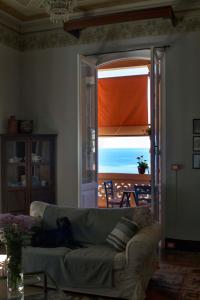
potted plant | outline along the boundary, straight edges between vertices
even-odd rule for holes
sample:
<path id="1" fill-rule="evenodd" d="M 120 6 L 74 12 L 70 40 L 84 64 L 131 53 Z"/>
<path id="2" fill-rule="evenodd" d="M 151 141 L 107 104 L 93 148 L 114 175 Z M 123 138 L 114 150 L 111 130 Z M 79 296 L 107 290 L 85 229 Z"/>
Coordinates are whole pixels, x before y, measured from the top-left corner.
<path id="1" fill-rule="evenodd" d="M 146 170 L 146 169 L 150 168 L 149 167 L 147 162 L 144 158 L 142 154 L 141 156 L 137 157 L 138 170 L 139 174 L 144 174 Z"/>

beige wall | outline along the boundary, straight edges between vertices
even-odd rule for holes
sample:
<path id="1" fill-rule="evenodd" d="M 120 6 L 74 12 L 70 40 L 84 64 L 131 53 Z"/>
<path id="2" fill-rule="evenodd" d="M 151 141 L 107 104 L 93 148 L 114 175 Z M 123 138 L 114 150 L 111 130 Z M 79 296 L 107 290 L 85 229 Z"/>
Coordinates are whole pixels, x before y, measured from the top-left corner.
<path id="1" fill-rule="evenodd" d="M 5 46 L 0 45 L 0 133 L 5 133 L 7 129 L 7 120 L 11 114 L 15 115 L 19 113 L 20 109 L 20 101 L 21 83 L 20 85 L 21 77 L 21 71 L 20 64 L 21 54 L 17 51 Z M 1 200 L 0 202 L 0 212 L 1 210 Z M 1 198 L 1 192 L 0 194 L 0 200 Z"/>
<path id="2" fill-rule="evenodd" d="M 199 58 L 200 48 L 200 33 L 190 33 L 178 38 L 167 51 L 166 70 L 167 96 L 167 109 L 166 113 L 167 119 L 167 147 L 166 151 L 167 155 L 167 196 L 165 216 L 166 216 L 167 232 L 168 236 L 177 237 L 181 239 L 200 240 L 200 219 L 199 215 L 200 207 L 199 195 L 200 177 L 200 170 L 192 169 L 192 120 L 195 118 L 200 119 L 200 83 L 199 78 L 200 62 Z M 177 163 L 182 165 L 182 169 L 177 173 L 177 198 L 176 195 L 176 176 L 174 171 L 171 171 L 170 166 L 171 163 Z"/>
<path id="3" fill-rule="evenodd" d="M 0 132 L 2 133 L 6 131 L 7 121 L 8 117 L 12 114 L 16 114 L 20 111 L 20 107 L 19 103 L 21 99 L 20 100 L 21 84 L 21 53 L 18 51 L 8 47 L 0 45 L 0 121 Z"/>
<path id="4" fill-rule="evenodd" d="M 69 206 L 78 206 L 77 197 L 77 135 L 77 67 L 76 63 L 77 58 L 75 49 L 69 48 L 52 49 L 39 51 L 28 52 L 24 54 L 23 61 L 23 71 L 22 75 L 23 83 L 22 97 L 27 118 L 33 119 L 35 124 L 35 130 L 39 132 L 55 132 L 58 134 L 57 145 L 57 195 L 58 203 Z"/>

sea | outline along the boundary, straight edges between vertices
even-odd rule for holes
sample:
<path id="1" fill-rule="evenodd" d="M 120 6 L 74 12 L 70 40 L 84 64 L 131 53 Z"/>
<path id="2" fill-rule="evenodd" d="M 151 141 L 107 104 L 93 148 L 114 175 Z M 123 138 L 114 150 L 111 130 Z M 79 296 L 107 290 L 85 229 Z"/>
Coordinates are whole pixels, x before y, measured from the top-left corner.
<path id="1" fill-rule="evenodd" d="M 143 148 L 131 148 L 133 149 L 127 148 L 100 148 L 98 153 L 98 163 L 99 167 L 98 172 L 101 173 L 119 173 L 132 174 L 136 174 L 138 173 L 137 164 L 137 157 L 143 155 L 144 159 L 146 159 L 150 167 L 150 156 L 149 149 Z"/>

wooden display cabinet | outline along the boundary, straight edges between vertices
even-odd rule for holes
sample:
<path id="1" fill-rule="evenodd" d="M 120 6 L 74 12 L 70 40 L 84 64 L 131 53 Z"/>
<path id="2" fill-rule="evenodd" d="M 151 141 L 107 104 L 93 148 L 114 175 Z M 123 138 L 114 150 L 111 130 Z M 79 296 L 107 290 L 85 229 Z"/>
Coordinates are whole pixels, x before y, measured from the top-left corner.
<path id="1" fill-rule="evenodd" d="M 55 193 L 56 173 L 56 134 L 1 134 L 1 183 L 2 195 L 1 202 L 2 212 L 5 213 L 24 214 L 29 213 L 30 204 L 34 201 L 41 201 L 49 203 L 56 203 Z"/>

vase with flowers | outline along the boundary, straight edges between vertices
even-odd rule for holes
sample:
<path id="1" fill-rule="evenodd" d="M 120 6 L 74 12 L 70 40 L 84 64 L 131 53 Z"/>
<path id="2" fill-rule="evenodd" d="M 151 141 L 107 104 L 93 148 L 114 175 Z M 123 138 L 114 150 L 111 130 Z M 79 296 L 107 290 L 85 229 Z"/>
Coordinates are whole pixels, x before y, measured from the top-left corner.
<path id="1" fill-rule="evenodd" d="M 30 229 L 34 223 L 34 218 L 24 215 L 20 215 L 16 216 L 11 214 L 0 214 L 0 224 L 1 240 L 5 246 L 7 254 L 6 264 L 7 270 L 7 283 L 8 299 L 13 297 L 16 299 L 23 299 L 23 276 L 21 260 L 22 256 L 22 247 L 24 246 L 27 239 L 27 235 Z"/>
<path id="2" fill-rule="evenodd" d="M 138 170 L 139 174 L 144 174 L 146 170 L 150 169 L 149 168 L 149 164 L 148 166 L 147 160 L 144 159 L 143 155 L 137 157 Z"/>

